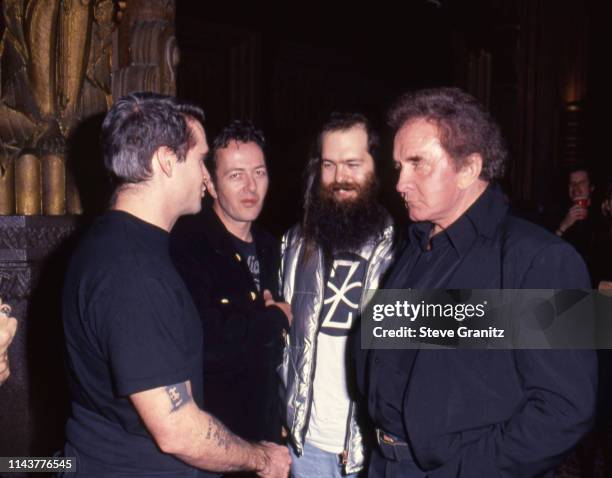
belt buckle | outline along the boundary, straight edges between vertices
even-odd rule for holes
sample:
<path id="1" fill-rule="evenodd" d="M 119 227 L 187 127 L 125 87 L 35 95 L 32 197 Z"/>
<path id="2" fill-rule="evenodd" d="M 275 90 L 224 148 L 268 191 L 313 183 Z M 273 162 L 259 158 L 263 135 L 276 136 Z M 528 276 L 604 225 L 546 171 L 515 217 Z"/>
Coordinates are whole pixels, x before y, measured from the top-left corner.
<path id="1" fill-rule="evenodd" d="M 385 444 L 386 445 L 394 445 L 396 442 L 393 438 L 388 435 L 382 430 L 378 428 L 376 430 L 376 435 L 378 444 L 381 445 Z"/>

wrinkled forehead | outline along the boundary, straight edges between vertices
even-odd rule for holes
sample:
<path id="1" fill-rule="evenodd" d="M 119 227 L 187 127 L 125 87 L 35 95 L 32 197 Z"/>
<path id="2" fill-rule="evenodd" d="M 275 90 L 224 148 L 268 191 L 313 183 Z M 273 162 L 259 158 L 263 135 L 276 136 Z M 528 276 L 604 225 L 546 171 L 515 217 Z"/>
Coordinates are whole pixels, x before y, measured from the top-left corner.
<path id="1" fill-rule="evenodd" d="M 420 157 L 427 156 L 435 152 L 441 152 L 443 149 L 440 139 L 439 129 L 435 123 L 424 118 L 415 118 L 405 123 L 397 131 L 394 138 L 394 147 L 393 154 L 396 161 L 406 160 L 415 157 Z"/>

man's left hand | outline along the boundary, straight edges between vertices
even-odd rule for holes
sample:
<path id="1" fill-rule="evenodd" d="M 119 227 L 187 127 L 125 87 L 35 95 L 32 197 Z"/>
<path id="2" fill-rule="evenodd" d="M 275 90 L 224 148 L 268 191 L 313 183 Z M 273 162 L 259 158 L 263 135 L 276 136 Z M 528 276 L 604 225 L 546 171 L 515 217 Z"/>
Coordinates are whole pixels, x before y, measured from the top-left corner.
<path id="1" fill-rule="evenodd" d="M 291 306 L 286 302 L 275 301 L 273 297 L 271 292 L 267 289 L 263 293 L 263 297 L 266 306 L 275 306 L 281 309 L 286 316 L 290 326 L 292 321 L 292 317 Z"/>

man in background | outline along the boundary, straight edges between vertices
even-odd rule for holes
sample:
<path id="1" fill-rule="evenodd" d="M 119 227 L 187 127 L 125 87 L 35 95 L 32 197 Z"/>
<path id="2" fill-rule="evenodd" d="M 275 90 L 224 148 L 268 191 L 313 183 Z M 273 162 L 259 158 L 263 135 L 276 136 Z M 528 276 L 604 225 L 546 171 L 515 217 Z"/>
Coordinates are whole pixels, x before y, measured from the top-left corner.
<path id="1" fill-rule="evenodd" d="M 555 234 L 572 244 L 585 260 L 589 267 L 590 247 L 595 232 L 597 211 L 592 199 L 594 188 L 588 169 L 582 166 L 577 166 L 569 170 L 568 175 L 568 196 L 571 203 L 569 208 L 557 228 Z"/>

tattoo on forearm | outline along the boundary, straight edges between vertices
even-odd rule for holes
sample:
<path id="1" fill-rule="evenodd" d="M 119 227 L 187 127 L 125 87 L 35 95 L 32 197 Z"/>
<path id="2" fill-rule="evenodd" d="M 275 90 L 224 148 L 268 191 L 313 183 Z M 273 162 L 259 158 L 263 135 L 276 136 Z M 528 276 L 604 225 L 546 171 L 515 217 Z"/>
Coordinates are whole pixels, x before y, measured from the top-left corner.
<path id="1" fill-rule="evenodd" d="M 231 447 L 235 445 L 240 446 L 241 441 L 238 437 L 234 435 L 220 422 L 211 415 L 209 418 L 209 423 L 205 438 L 208 440 L 213 440 L 217 446 L 227 451 Z"/>
<path id="2" fill-rule="evenodd" d="M 193 400 L 189 394 L 187 386 L 187 382 L 183 382 L 172 385 L 163 387 L 170 398 L 171 404 L 171 412 L 175 412 L 183 406 Z"/>

